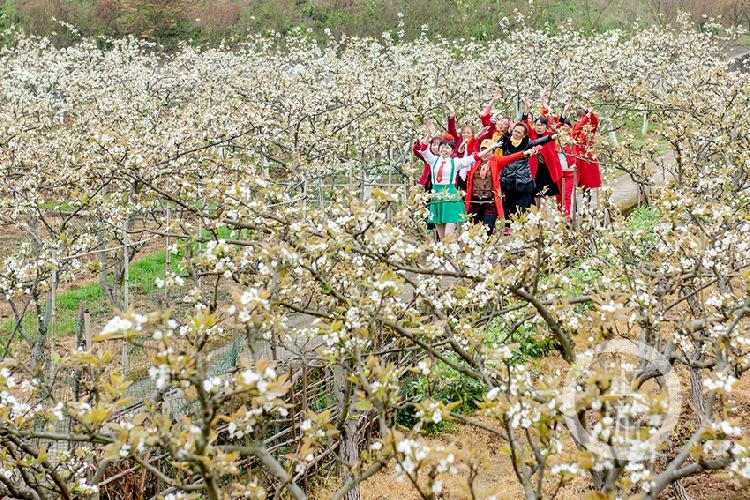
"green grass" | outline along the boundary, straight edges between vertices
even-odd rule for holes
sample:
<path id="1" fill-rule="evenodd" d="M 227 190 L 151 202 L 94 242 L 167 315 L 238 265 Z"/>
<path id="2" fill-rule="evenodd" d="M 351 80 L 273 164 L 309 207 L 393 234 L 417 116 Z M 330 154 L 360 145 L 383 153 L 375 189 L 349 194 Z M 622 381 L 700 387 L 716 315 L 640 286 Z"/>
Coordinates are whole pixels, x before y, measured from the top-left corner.
<path id="1" fill-rule="evenodd" d="M 420 374 L 408 374 L 401 379 L 401 394 L 412 403 L 418 403 L 426 399 L 430 398 L 445 404 L 452 403 L 457 404 L 452 411 L 462 414 L 469 414 L 478 408 L 477 404 L 484 399 L 486 388 L 483 384 L 468 376 L 456 370 L 442 361 L 437 361 L 433 368 L 433 373 L 429 378 Z M 413 405 L 408 405 L 396 411 L 396 420 L 398 424 L 406 428 L 413 428 L 420 419 L 416 416 L 417 410 Z M 457 432 L 458 428 L 454 423 L 444 421 L 437 424 L 425 423 L 423 430 L 429 434 L 448 432 Z M 453 357 L 453 361 L 460 363 L 457 357 Z"/>
<path id="2" fill-rule="evenodd" d="M 497 343 L 505 345 L 514 344 L 518 344 L 517 348 L 513 350 L 509 363 L 513 365 L 525 363 L 535 358 L 540 358 L 545 356 L 556 347 L 556 343 L 553 337 L 549 335 L 540 334 L 534 326 L 521 325 L 516 331 L 510 334 L 501 328 L 501 323 L 497 320 L 488 326 L 487 340 L 488 344 Z"/>
<path id="3" fill-rule="evenodd" d="M 652 207 L 646 206 L 642 206 L 632 211 L 628 217 L 628 226 L 633 232 L 640 231 L 638 235 L 633 235 L 643 255 L 649 256 L 658 240 L 654 228 L 659 221 L 658 215 Z"/>
<path id="4" fill-rule="evenodd" d="M 101 319 L 110 315 L 111 310 L 104 294 L 98 283 L 93 283 L 58 293 L 56 297 L 55 320 L 53 327 L 53 336 L 57 337 L 75 334 L 80 302 L 84 302 L 93 320 Z M 38 319 L 32 311 L 28 311 L 22 322 L 22 326 L 30 333 L 36 332 L 38 325 Z M 5 338 L 15 328 L 15 321 L 11 319 L 2 323 L 2 334 L 0 338 Z M 47 307 L 42 307 L 43 315 Z"/>
<path id="5" fill-rule="evenodd" d="M 623 119 L 619 120 L 619 125 L 622 126 L 621 132 L 626 132 L 633 135 L 633 139 L 632 146 L 637 149 L 644 147 L 648 138 L 656 141 L 656 150 L 660 153 L 666 152 L 668 148 L 668 143 L 657 134 L 662 125 L 659 123 L 650 122 L 648 129 L 647 134 L 642 134 L 643 115 L 638 112 L 629 112 Z M 615 128 L 619 127 L 616 124 Z"/>
<path id="6" fill-rule="evenodd" d="M 105 298 L 101 287 L 96 283 L 92 283 L 63 292 L 58 295 L 56 300 L 58 310 L 73 311 L 77 310 L 81 301 L 88 303 L 94 302 Z"/>
<path id="7" fill-rule="evenodd" d="M 165 251 L 161 251 L 150 255 L 142 259 L 137 260 L 129 266 L 130 284 L 131 293 L 148 296 L 155 292 L 157 279 L 164 279 L 165 275 Z M 182 253 L 173 254 L 170 263 L 170 272 L 177 274 L 180 272 L 180 264 L 182 257 Z"/>
<path id="8" fill-rule="evenodd" d="M 72 211 L 79 207 L 69 203 L 59 203 L 61 204 L 53 203 L 42 203 L 38 205 L 38 209 L 45 210 L 53 210 L 68 211 Z"/>
<path id="9" fill-rule="evenodd" d="M 56 313 L 53 336 L 58 337 L 76 334 L 79 304 L 83 301 L 91 316 L 93 322 L 102 321 L 109 317 L 112 313 L 111 307 L 99 283 L 90 283 L 60 292 L 56 296 Z M 164 279 L 165 261 L 165 251 L 160 251 L 133 262 L 129 265 L 130 281 L 130 292 L 132 296 L 150 296 L 156 291 L 156 279 Z M 21 325 L 29 332 L 36 332 L 38 325 L 38 319 L 32 311 L 28 311 Z M 4 339 L 15 328 L 15 321 L 11 319 L 0 324 L 0 339 Z M 170 269 L 174 273 L 178 273 L 183 254 L 179 253 L 172 256 Z M 47 310 L 45 305 L 42 313 Z"/>
<path id="10" fill-rule="evenodd" d="M 220 227 L 216 233 L 216 239 L 231 239 L 237 237 L 237 231 L 226 227 Z M 213 233 L 205 229 L 202 234 L 203 238 L 212 238 L 214 237 Z"/>
<path id="11" fill-rule="evenodd" d="M 644 148 L 648 142 L 653 142 L 655 152 L 659 155 L 664 155 L 669 149 L 669 143 L 663 138 L 659 132 L 662 125 L 652 121 L 649 125 L 647 134 L 642 134 L 642 123 L 643 117 L 641 112 L 628 112 L 625 116 L 614 120 L 613 127 L 616 131 L 617 138 L 620 145 L 632 150 L 636 150 Z M 615 176 L 624 175 L 626 171 L 615 165 Z M 601 141 L 606 143 L 606 138 L 602 136 Z M 605 133 L 601 129 L 599 133 Z M 626 139 L 625 135 L 631 135 Z"/>

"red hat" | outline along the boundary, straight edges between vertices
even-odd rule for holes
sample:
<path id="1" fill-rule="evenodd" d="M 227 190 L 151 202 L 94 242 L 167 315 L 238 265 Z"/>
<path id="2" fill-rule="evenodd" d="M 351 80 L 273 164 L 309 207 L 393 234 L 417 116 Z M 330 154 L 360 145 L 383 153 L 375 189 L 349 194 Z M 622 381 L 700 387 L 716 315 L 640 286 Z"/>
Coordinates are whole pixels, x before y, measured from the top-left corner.
<path id="1" fill-rule="evenodd" d="M 442 134 L 441 138 L 443 141 L 447 141 L 454 142 L 455 140 L 455 139 L 452 135 L 448 133 L 443 133 L 445 134 Z"/>

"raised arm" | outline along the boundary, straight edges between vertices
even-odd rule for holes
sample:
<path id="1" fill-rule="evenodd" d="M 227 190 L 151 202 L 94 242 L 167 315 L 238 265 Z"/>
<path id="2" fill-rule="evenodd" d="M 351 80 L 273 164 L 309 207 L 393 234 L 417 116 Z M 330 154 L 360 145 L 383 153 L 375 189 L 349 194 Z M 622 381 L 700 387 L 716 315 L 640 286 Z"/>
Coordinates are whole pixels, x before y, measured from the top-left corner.
<path id="1" fill-rule="evenodd" d="M 424 157 L 422 153 L 425 149 L 429 149 L 429 145 L 432 138 L 435 134 L 435 130 L 434 123 L 429 119 L 425 121 L 424 128 L 424 137 L 420 140 L 416 140 L 412 148 L 412 153 L 418 158 L 423 161 L 425 161 Z"/>
<path id="2" fill-rule="evenodd" d="M 483 126 L 491 126 L 495 123 L 491 120 L 491 115 L 494 107 L 497 102 L 501 99 L 502 95 L 500 91 L 497 91 L 484 110 L 480 117 L 481 122 Z"/>
<path id="3" fill-rule="evenodd" d="M 591 110 L 586 109 L 585 115 L 576 123 L 571 127 L 571 136 L 580 144 L 592 140 L 598 128 L 599 121 L 597 115 Z"/>
<path id="4" fill-rule="evenodd" d="M 425 132 L 425 142 L 429 142 L 436 134 L 436 130 L 434 122 L 430 119 L 426 120 L 424 128 Z"/>
<path id="5" fill-rule="evenodd" d="M 556 127 L 559 123 L 559 119 L 553 115 L 551 109 L 550 109 L 548 100 L 546 95 L 547 89 L 542 89 L 540 92 L 541 112 L 541 116 L 547 119 L 549 124 L 553 127 Z"/>
<path id="6" fill-rule="evenodd" d="M 531 148 L 509 155 L 500 156 L 500 157 L 495 156 L 490 159 L 490 165 L 495 167 L 501 170 L 510 164 L 525 157 L 528 157 L 539 153 L 540 148 L 538 145 L 537 147 Z"/>
<path id="7" fill-rule="evenodd" d="M 568 117 L 568 115 L 570 108 L 570 103 L 566 103 L 563 108 L 558 120 L 560 124 L 561 123 Z"/>
<path id="8" fill-rule="evenodd" d="M 518 121 L 524 122 L 527 126 L 527 130 L 533 130 L 532 124 L 529 118 L 530 112 L 530 100 L 526 95 L 523 100 L 523 112 L 520 120 Z"/>
<path id="9" fill-rule="evenodd" d="M 501 146 L 501 141 L 495 142 L 489 147 L 482 151 L 478 152 L 473 155 L 477 160 L 486 160 L 487 158 L 492 156 L 493 151 Z"/>
<path id="10" fill-rule="evenodd" d="M 428 145 L 418 140 L 416 141 L 415 141 L 412 147 L 412 154 L 421 160 L 424 161 L 424 156 L 423 158 L 422 152 L 423 150 L 428 149 Z"/>
<path id="11" fill-rule="evenodd" d="M 539 138 L 535 140 L 533 140 L 528 143 L 529 147 L 531 147 L 543 145 L 547 143 L 556 139 L 557 138 L 557 134 L 549 134 L 551 135 L 546 135 Z"/>
<path id="12" fill-rule="evenodd" d="M 523 101 L 523 117 L 527 119 L 530 112 L 530 100 L 528 96 L 524 96 Z"/>
<path id="13" fill-rule="evenodd" d="M 532 150 L 526 150 L 517 152 L 510 155 L 498 156 L 493 156 L 490 160 L 490 165 L 495 167 L 501 170 L 508 165 L 527 156 L 531 155 L 526 153 L 526 151 L 534 151 Z"/>
<path id="14" fill-rule="evenodd" d="M 457 170 L 457 174 L 461 179 L 466 180 L 468 171 L 478 160 L 482 158 L 478 152 L 473 154 L 462 158 L 453 158 L 454 164 Z M 488 148 L 488 150 L 483 151 L 482 154 L 487 154 L 487 151 L 492 148 Z"/>
<path id="15" fill-rule="evenodd" d="M 428 147 L 421 151 L 421 153 L 424 160 L 424 161 L 430 165 L 434 164 L 434 162 L 439 158 L 431 152 L 429 147 Z"/>
<path id="16" fill-rule="evenodd" d="M 478 153 L 461 158 L 454 158 L 455 165 L 456 169 L 460 172 L 463 170 L 467 170 L 475 164 L 480 157 Z"/>
<path id="17" fill-rule="evenodd" d="M 486 139 L 492 139 L 496 129 L 495 127 L 495 123 L 491 122 L 490 126 L 485 126 L 476 134 L 475 138 L 478 144 L 481 144 L 482 141 Z"/>
<path id="18" fill-rule="evenodd" d="M 598 129 L 599 124 L 599 120 L 598 117 L 593 110 L 589 110 L 587 116 L 589 117 L 589 121 L 591 125 L 591 136 L 595 135 Z"/>
<path id="19" fill-rule="evenodd" d="M 447 110 L 447 133 L 451 134 L 454 138 L 455 141 L 458 137 L 458 134 L 456 126 L 456 119 L 455 110 L 450 102 L 446 102 L 445 106 Z"/>

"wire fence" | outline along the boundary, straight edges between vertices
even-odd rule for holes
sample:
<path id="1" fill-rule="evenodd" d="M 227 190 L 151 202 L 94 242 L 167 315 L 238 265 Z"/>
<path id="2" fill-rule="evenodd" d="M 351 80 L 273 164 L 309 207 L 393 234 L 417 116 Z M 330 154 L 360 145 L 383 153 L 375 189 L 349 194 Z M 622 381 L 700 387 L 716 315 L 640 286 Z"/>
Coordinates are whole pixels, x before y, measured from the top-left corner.
<path id="1" fill-rule="evenodd" d="M 301 435 L 299 427 L 309 409 L 316 411 L 330 411 L 335 419 L 337 400 L 333 375 L 324 363 L 310 362 L 285 350 L 272 341 L 254 340 L 251 344 L 241 332 L 236 333 L 225 345 L 215 346 L 206 357 L 205 373 L 209 377 L 225 375 L 235 370 L 241 357 L 259 356 L 276 360 L 292 381 L 292 388 L 287 399 L 290 409 L 288 417 L 276 419 L 262 438 L 267 447 L 279 457 L 298 446 Z M 400 192 L 404 202 L 408 188 L 415 185 L 415 180 L 397 164 L 377 170 L 355 171 L 353 164 L 346 170 L 284 184 L 297 195 L 292 199 L 307 208 L 322 208 L 336 199 L 341 190 L 357 193 L 362 201 L 367 200 L 376 188 Z M 119 244 L 66 256 L 63 261 L 92 258 L 118 252 L 127 265 L 137 249 L 149 242 L 165 250 L 164 275 L 171 271 L 171 245 L 182 235 L 165 232 L 149 234 L 145 225 L 157 215 L 167 224 L 199 218 L 197 244 L 204 242 L 202 220 L 194 212 L 167 206 L 148 213 L 141 213 L 136 225 L 123 224 Z M 121 345 L 121 368 L 132 380 L 126 395 L 135 402 L 120 412 L 120 418 L 127 418 L 146 410 L 146 404 L 158 399 L 160 410 L 175 420 L 190 409 L 181 391 L 173 390 L 161 396 L 154 381 L 147 377 L 148 357 L 142 354 L 154 346 L 147 340 L 137 348 L 128 348 L 126 344 Z M 106 473 L 100 485 L 106 498 L 127 498 L 128 488 L 137 483 L 154 495 L 167 492 L 157 477 L 126 461 Z M 54 401 L 67 402 L 85 399 L 86 382 L 93 375 L 85 370 L 75 370 L 71 372 L 54 373 Z M 83 301 L 80 305 L 75 336 L 75 349 L 86 350 L 92 348 L 92 317 Z M 48 312 L 49 334 L 53 334 L 58 275 L 53 274 Z M 359 431 L 367 445 L 373 434 L 371 418 L 363 414 L 359 421 Z M 59 441 L 46 443 L 52 457 L 63 451 L 71 451 L 76 444 Z M 169 467 L 168 457 L 160 455 L 148 456 L 149 463 L 167 473 Z M 316 457 L 313 466 L 324 464 L 336 450 L 337 443 L 333 440 L 327 449 Z M 417 350 L 394 355 L 399 365 L 414 363 Z M 131 278 L 126 271 L 122 284 L 125 309 L 129 304 Z M 76 422 L 67 418 L 57 424 L 57 431 L 72 431 Z M 243 466 L 263 474 L 262 468 L 248 461 Z M 576 211 L 576 196 L 573 196 L 571 211 L 574 222 Z M 264 478 L 270 488 L 275 487 L 271 476 Z M 310 467 L 299 480 L 306 481 L 306 476 L 315 467 Z M 300 324 L 309 323 L 309 318 L 299 316 Z M 197 277 L 196 284 L 200 289 L 202 281 Z M 169 302 L 166 291 L 162 300 Z M 82 211 L 80 217 L 88 217 Z M 109 348 L 118 348 L 110 343 Z M 575 173 L 572 180 L 575 186 Z"/>
<path id="2" fill-rule="evenodd" d="M 288 374 L 292 386 L 286 397 L 288 413 L 286 417 L 276 416 L 267 426 L 256 428 L 255 435 L 275 457 L 283 463 L 286 455 L 298 449 L 303 435 L 300 426 L 308 416 L 308 411 L 320 412 L 329 411 L 332 422 L 338 417 L 340 409 L 334 374 L 326 362 L 315 356 L 315 346 L 307 346 L 307 353 L 301 356 L 285 349 L 274 340 L 254 340 L 250 344 L 246 336 L 238 333 L 232 341 L 211 351 L 205 358 L 209 360 L 205 368 L 207 377 L 231 375 L 237 368 L 240 357 L 272 359 L 277 362 L 277 372 Z M 100 483 L 100 498 L 123 499 L 142 495 L 146 497 L 166 494 L 174 490 L 161 483 L 158 476 L 144 470 L 131 459 L 110 466 Z M 199 409 L 184 397 L 182 390 L 172 389 L 164 393 L 158 390 L 154 381 L 145 377 L 132 383 L 125 394 L 134 401 L 114 416 L 118 420 L 130 420 L 143 411 L 153 411 L 153 402 L 158 401 L 158 410 L 175 422 L 184 414 L 195 412 Z M 87 400 L 86 388 L 93 374 L 85 369 L 55 373 L 53 400 L 64 402 Z M 295 481 L 307 488 L 309 476 L 321 468 L 334 465 L 332 458 L 339 445 L 338 439 L 330 439 L 303 471 L 296 474 Z M 76 349 L 86 350 L 92 347 L 92 329 L 91 320 L 85 304 L 81 301 L 76 336 Z M 377 436 L 374 415 L 367 413 L 356 414 L 358 443 L 359 447 L 368 447 Z M 245 458 L 237 464 L 241 471 L 256 475 L 271 492 L 279 486 L 276 479 L 252 458 Z M 415 366 L 425 354 L 416 350 L 402 351 L 385 347 L 386 355 L 397 366 Z M 36 446 L 46 448 L 50 457 L 63 458 L 62 452 L 72 452 L 80 443 L 73 442 L 36 440 Z M 153 449 L 143 458 L 148 464 L 166 474 L 171 470 L 170 457 Z M 76 421 L 67 416 L 55 426 L 55 432 L 74 432 Z M 226 424 L 218 428 L 219 444 L 232 444 L 238 440 L 231 438 Z M 292 330 L 309 324 L 311 318 L 299 314 L 291 323 Z M 229 414 L 239 408 L 244 402 L 239 398 L 230 402 L 224 410 Z"/>

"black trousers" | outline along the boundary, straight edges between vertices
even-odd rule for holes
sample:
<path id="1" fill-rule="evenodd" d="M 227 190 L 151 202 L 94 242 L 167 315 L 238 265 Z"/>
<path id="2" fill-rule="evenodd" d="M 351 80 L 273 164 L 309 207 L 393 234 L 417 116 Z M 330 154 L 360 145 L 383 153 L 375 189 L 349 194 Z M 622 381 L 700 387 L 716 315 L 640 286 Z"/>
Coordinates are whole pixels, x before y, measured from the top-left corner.
<path id="1" fill-rule="evenodd" d="M 486 200 L 478 200 L 483 202 L 479 203 L 471 202 L 470 209 L 468 215 L 471 222 L 475 224 L 482 223 L 488 226 L 487 235 L 491 235 L 494 231 L 497 219 L 497 210 L 494 204 L 494 198 L 489 198 Z"/>
<path id="2" fill-rule="evenodd" d="M 532 196 L 530 192 L 525 192 L 521 193 L 513 189 L 503 189 L 503 209 L 507 220 L 513 215 L 516 215 L 530 209 Z M 509 227 L 510 224 L 506 222 L 506 227 Z"/>

